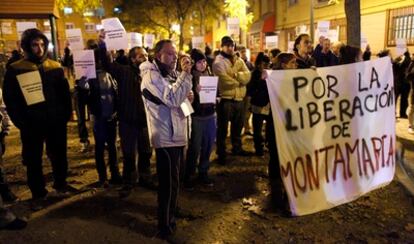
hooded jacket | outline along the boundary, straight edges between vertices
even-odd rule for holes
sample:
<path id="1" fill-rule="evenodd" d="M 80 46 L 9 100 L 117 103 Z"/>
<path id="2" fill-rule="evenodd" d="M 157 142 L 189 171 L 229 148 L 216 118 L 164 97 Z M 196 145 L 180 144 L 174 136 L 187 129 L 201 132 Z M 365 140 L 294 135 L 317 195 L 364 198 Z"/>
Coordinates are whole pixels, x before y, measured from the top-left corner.
<path id="1" fill-rule="evenodd" d="M 246 65 L 242 59 L 236 56 L 234 58 L 234 63 L 231 62 L 229 58 L 227 58 L 220 54 L 216 58 L 213 64 L 213 73 L 219 77 L 218 88 L 219 92 L 219 96 L 224 99 L 229 99 L 238 101 L 242 101 L 246 94 L 246 86 L 250 79 L 251 74 Z"/>
<path id="2" fill-rule="evenodd" d="M 48 45 L 48 40 L 38 29 L 30 29 L 23 32 L 21 44 L 25 54 L 25 58 L 11 64 L 6 73 L 3 88 L 3 97 L 10 117 L 12 121 L 19 129 L 36 127 L 40 124 L 45 125 L 59 123 L 67 123 L 72 113 L 71 104 L 71 99 L 68 81 L 65 79 L 63 70 L 59 63 L 47 58 L 47 50 L 41 58 L 35 56 L 31 51 L 30 43 L 37 38 L 42 38 L 46 48 Z M 44 102 L 34 104 L 29 106 L 27 104 L 16 76 L 22 74 L 33 71 L 39 71 L 41 79 L 44 98 Z"/>
<path id="3" fill-rule="evenodd" d="M 162 76 L 160 69 L 155 62 L 146 61 L 140 65 L 142 80 L 141 89 L 145 98 L 144 102 L 146 106 L 147 112 L 148 125 L 151 136 L 152 145 L 156 148 L 175 147 L 187 145 L 187 119 L 184 115 L 180 106 L 183 102 L 187 100 L 187 96 L 192 88 L 192 75 L 185 72 L 178 74 L 168 75 Z"/>

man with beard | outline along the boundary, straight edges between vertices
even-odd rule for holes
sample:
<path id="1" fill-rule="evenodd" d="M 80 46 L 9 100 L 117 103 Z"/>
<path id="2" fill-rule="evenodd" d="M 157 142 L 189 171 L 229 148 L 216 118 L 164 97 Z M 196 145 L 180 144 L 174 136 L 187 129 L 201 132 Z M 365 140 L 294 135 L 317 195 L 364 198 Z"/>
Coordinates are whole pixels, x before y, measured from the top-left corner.
<path id="1" fill-rule="evenodd" d="M 119 133 L 121 140 L 121 147 L 124 161 L 123 174 L 123 181 L 125 185 L 120 192 L 120 197 L 127 197 L 130 193 L 134 185 L 138 182 L 139 185 L 150 188 L 154 186 L 151 183 L 150 159 L 152 150 L 150 146 L 146 116 L 144 105 L 140 88 L 141 84 L 141 80 L 139 67 L 141 63 L 147 61 L 148 55 L 144 48 L 140 47 L 135 47 L 129 50 L 129 65 L 120 65 L 114 64 L 113 69 L 113 75 L 118 83 L 118 98 L 117 107 L 119 123 Z M 138 173 L 137 170 L 137 154 L 138 156 Z"/>
<path id="2" fill-rule="evenodd" d="M 58 62 L 48 59 L 47 54 L 47 49 L 49 42 L 45 35 L 37 29 L 28 29 L 22 33 L 21 46 L 25 53 L 25 58 L 11 64 L 6 73 L 3 87 L 4 99 L 10 117 L 15 126 L 20 130 L 22 145 L 22 153 L 23 163 L 27 168 L 27 181 L 32 194 L 32 209 L 39 209 L 43 207 L 44 199 L 48 192 L 45 186 L 45 181 L 42 170 L 42 162 L 43 146 L 46 142 L 46 151 L 52 165 L 54 182 L 53 186 L 58 193 L 66 193 L 76 190 L 69 186 L 66 181 L 68 168 L 67 155 L 67 124 L 72 112 L 69 85 L 64 76 L 63 70 Z"/>

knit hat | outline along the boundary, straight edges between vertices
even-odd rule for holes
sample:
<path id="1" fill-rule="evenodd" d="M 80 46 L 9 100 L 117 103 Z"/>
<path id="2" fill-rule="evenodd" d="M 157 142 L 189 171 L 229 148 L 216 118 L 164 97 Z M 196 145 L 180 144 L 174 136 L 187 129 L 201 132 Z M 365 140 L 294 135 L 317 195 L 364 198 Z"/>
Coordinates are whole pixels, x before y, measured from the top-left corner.
<path id="1" fill-rule="evenodd" d="M 234 45 L 234 40 L 229 36 L 224 36 L 221 40 L 221 47 L 225 46 Z"/>
<path id="2" fill-rule="evenodd" d="M 201 60 L 206 60 L 206 57 L 201 50 L 197 49 L 192 49 L 190 54 L 191 58 L 194 62 L 195 63 L 196 63 Z"/>

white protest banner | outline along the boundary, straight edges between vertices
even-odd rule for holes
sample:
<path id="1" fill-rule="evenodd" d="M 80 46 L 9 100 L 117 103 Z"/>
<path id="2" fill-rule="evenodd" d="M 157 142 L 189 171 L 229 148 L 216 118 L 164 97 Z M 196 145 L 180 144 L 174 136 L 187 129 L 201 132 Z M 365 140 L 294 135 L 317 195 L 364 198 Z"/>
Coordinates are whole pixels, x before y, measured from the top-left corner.
<path id="1" fill-rule="evenodd" d="M 317 27 L 318 35 L 318 39 L 321 36 L 328 37 L 329 33 L 330 23 L 330 21 L 318 21 Z"/>
<path id="2" fill-rule="evenodd" d="M 386 185 L 393 180 L 395 169 L 395 108 L 392 65 L 389 57 L 363 62 L 317 69 L 270 71 L 267 83 L 277 139 L 277 148 L 280 162 L 281 176 L 288 194 L 291 211 L 296 216 L 309 214 L 334 207 L 351 201 L 370 191 Z"/>
<path id="3" fill-rule="evenodd" d="M 308 29 L 306 25 L 299 25 L 301 26 L 296 26 L 295 31 L 296 29 L 296 35 L 304 34 L 308 34 Z"/>
<path id="4" fill-rule="evenodd" d="M 151 49 L 153 48 L 155 39 L 155 35 L 151 34 L 144 34 L 144 47 L 147 47 Z"/>
<path id="5" fill-rule="evenodd" d="M 95 59 L 93 50 L 77 50 L 73 52 L 75 75 L 76 79 L 80 79 L 82 77 L 86 75 L 87 79 L 91 79 L 96 78 Z"/>
<path id="6" fill-rule="evenodd" d="M 29 106 L 35 104 L 40 103 L 45 101 L 41 77 L 39 71 L 35 71 L 29 72 L 18 75 L 17 74 L 17 79 L 27 105 Z"/>
<path id="7" fill-rule="evenodd" d="M 276 35 L 272 35 L 274 36 L 266 36 L 265 41 L 265 48 L 270 50 L 271 49 L 278 48 L 278 36 Z"/>
<path id="8" fill-rule="evenodd" d="M 211 103 L 215 104 L 216 102 L 217 93 L 218 77 L 216 76 L 201 76 L 200 79 L 200 83 L 201 89 L 199 93 L 200 99 L 200 104 L 204 104 Z"/>
<path id="9" fill-rule="evenodd" d="M 331 29 L 333 30 L 329 30 L 328 37 L 332 43 L 340 41 L 339 40 L 339 34 L 337 29 Z"/>
<path id="10" fill-rule="evenodd" d="M 19 39 L 20 39 L 22 34 L 26 29 L 37 28 L 37 26 L 36 22 L 16 22 L 16 26 L 18 34 Z"/>
<path id="11" fill-rule="evenodd" d="M 204 49 L 204 36 L 195 36 L 193 37 L 192 38 L 192 47 L 195 48 L 202 50 Z"/>
<path id="12" fill-rule="evenodd" d="M 128 48 L 128 40 L 126 31 L 122 24 L 118 18 L 110 18 L 106 19 L 103 19 L 102 22 L 103 27 L 105 31 L 105 40 L 106 46 L 108 50 L 117 50 L 124 49 L 124 50 Z"/>
<path id="13" fill-rule="evenodd" d="M 73 50 L 82 50 L 84 49 L 84 45 L 83 40 L 81 29 L 77 28 L 78 29 L 66 29 L 66 38 L 70 45 L 70 48 Z"/>
<path id="14" fill-rule="evenodd" d="M 396 39 L 396 52 L 397 56 L 403 55 L 407 50 L 407 46 L 406 39 L 401 38 L 397 38 L 399 39 Z"/>
<path id="15" fill-rule="evenodd" d="M 239 18 L 229 18 L 231 17 L 227 18 L 227 33 L 229 36 L 233 35 L 238 36 L 240 33 L 240 22 Z"/>
<path id="16" fill-rule="evenodd" d="M 134 47 L 142 47 L 142 34 L 134 32 L 130 33 L 128 33 L 128 49 L 130 49 Z"/>
<path id="17" fill-rule="evenodd" d="M 2 22 L 1 25 L 1 29 L 3 34 L 13 34 L 12 27 L 12 23 L 10 22 Z"/>

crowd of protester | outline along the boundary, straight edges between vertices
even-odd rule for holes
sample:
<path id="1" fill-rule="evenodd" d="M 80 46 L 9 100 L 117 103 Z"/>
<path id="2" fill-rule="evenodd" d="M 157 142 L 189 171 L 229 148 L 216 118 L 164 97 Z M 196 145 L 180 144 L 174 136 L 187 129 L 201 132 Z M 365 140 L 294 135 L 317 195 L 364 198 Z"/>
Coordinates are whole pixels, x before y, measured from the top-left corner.
<path id="1" fill-rule="evenodd" d="M 269 154 L 268 171 L 274 203 L 283 211 L 288 212 L 287 196 L 281 179 L 276 143 L 280 140 L 275 133 L 266 82 L 267 70 L 304 69 L 354 63 L 371 59 L 371 51 L 368 45 L 364 53 L 358 48 L 342 44 L 331 45 L 329 38 L 322 37 L 314 48 L 309 35 L 301 33 L 294 42 L 293 54 L 274 49 L 255 55 L 254 66 L 248 59 L 245 46 L 236 48 L 236 42 L 229 36 L 222 37 L 220 50 L 214 51 L 207 46 L 204 52 L 194 48 L 187 54 L 179 54 L 172 40 L 160 40 L 152 51 L 139 47 L 132 47 L 126 55 L 124 49 L 112 54 L 107 51 L 103 35 L 96 40 L 88 40 L 85 48 L 94 51 L 96 78 L 90 79 L 83 77 L 75 80 L 74 87 L 71 92 L 68 80 L 74 79 L 73 59 L 70 46 L 66 46 L 60 64 L 48 58 L 46 49 L 48 41 L 44 34 L 36 29 L 29 29 L 22 34 L 21 45 L 24 55 L 19 51 L 14 51 L 6 66 L 3 88 L 4 101 L 7 107 L 0 106 L 1 119 L 0 156 L 4 153 L 5 145 L 4 139 L 10 128 L 10 119 L 20 132 L 22 144 L 22 158 L 27 170 L 27 182 L 32 194 L 31 206 L 35 210 L 43 208 L 48 196 L 42 168 L 43 147 L 45 142 L 47 154 L 52 164 L 54 187 L 57 193 L 64 195 L 76 194 L 78 190 L 67 183 L 68 166 L 67 153 L 67 124 L 73 115 L 72 110 L 76 110 L 79 140 L 82 153 L 90 150 L 90 144 L 87 121 L 90 120 L 93 133 L 98 187 L 106 188 L 111 185 L 120 185 L 119 195 L 122 199 L 128 197 L 137 185 L 158 190 L 158 228 L 160 238 L 166 238 L 175 232 L 178 194 L 181 182 L 185 190 L 193 190 L 197 184 L 207 187 L 214 187 L 214 180 L 209 173 L 211 153 L 216 147 L 217 161 L 221 166 L 231 164 L 227 157 L 226 140 L 230 123 L 231 154 L 244 157 L 263 156 L 267 150 Z M 414 62 L 407 51 L 404 55 L 393 60 L 395 96 L 400 98 L 399 117 L 409 119 L 409 132 L 414 134 L 414 96 L 412 87 L 414 83 Z M 10 190 L 0 169 L 0 228 L 19 229 L 26 227 L 26 222 L 4 208 L 2 202 L 14 202 L 17 198 Z M 21 75 L 29 71 L 36 71 L 40 74 L 44 97 L 40 103 L 29 105 L 18 83 Z M 217 76 L 219 81 L 216 103 L 200 103 L 200 80 L 201 76 Z M 244 127 L 244 135 L 253 134 L 255 152 L 250 152 L 243 148 L 242 139 Z M 150 161 L 155 150 L 158 185 L 152 181 Z M 119 135 L 123 161 L 122 173 L 118 165 L 119 157 L 116 145 Z M 191 104 L 195 111 L 188 117 L 181 109 L 183 103 Z M 388 50 L 378 53 L 379 57 L 390 55 Z M 108 162 L 105 162 L 104 150 L 108 151 Z M 251 114 L 253 133 L 250 127 Z M 107 165 L 111 174 L 108 178 Z"/>

